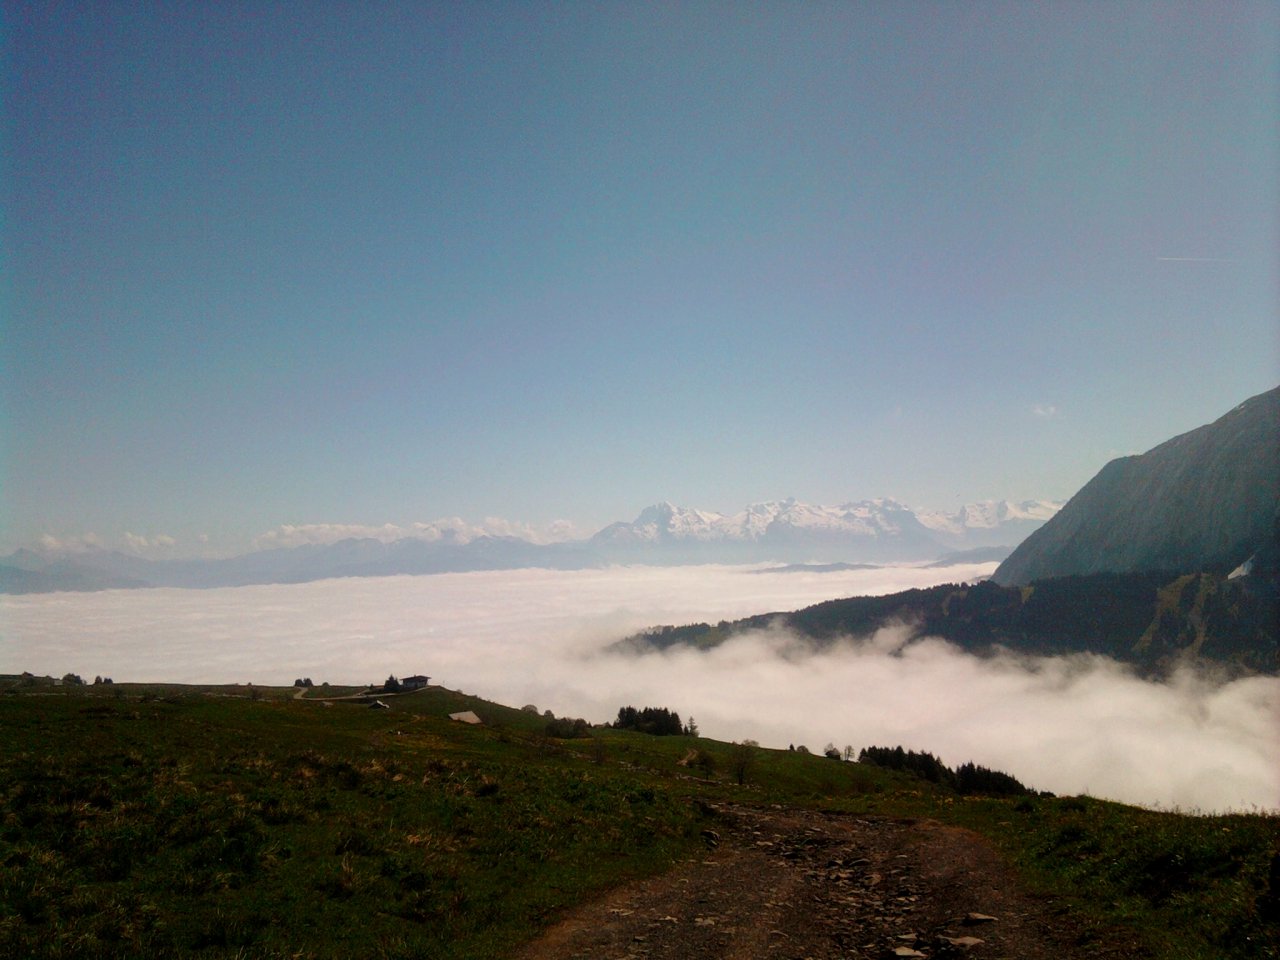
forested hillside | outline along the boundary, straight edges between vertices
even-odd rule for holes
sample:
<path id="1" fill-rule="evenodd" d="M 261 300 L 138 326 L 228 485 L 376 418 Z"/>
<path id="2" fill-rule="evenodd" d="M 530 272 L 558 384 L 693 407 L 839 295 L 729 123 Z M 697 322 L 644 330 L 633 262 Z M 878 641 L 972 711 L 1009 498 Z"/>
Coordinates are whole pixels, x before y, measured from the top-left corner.
<path id="1" fill-rule="evenodd" d="M 859 597 L 829 601 L 794 612 L 765 614 L 734 622 L 657 627 L 620 642 L 625 647 L 639 651 L 682 645 L 704 648 L 716 646 L 735 633 L 772 626 L 786 628 L 823 645 L 870 635 L 886 625 L 905 624 L 913 637 L 937 636 L 974 653 L 988 654 L 1000 646 L 1021 653 L 1047 655 L 1094 653 L 1109 656 L 1151 673 L 1162 673 L 1187 656 L 1249 671 L 1276 673 L 1278 669 L 1276 625 L 1280 607 L 1275 597 L 1250 590 L 1247 583 L 1211 574 L 1143 574 L 1100 574 L 1053 579 L 1021 587 L 1007 587 L 988 581 L 970 585 L 951 584 L 876 597 Z"/>

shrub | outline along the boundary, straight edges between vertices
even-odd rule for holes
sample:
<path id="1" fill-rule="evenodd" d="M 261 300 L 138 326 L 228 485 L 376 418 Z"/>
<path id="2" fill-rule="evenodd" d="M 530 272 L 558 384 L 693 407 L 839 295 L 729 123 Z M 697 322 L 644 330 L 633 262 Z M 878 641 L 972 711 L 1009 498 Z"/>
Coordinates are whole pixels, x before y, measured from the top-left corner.
<path id="1" fill-rule="evenodd" d="M 545 726 L 544 733 L 547 737 L 562 739 L 574 739 L 588 736 L 590 732 L 590 726 L 584 719 L 563 717 L 549 720 Z"/>
<path id="2" fill-rule="evenodd" d="M 730 752 L 729 764 L 731 773 L 739 785 L 744 785 L 754 766 L 756 753 L 753 743 L 749 741 L 734 743 Z"/>
<path id="3" fill-rule="evenodd" d="M 717 765 L 714 756 L 704 749 L 699 749 L 694 758 L 691 765 L 701 770 L 703 774 L 708 776 L 714 773 Z"/>

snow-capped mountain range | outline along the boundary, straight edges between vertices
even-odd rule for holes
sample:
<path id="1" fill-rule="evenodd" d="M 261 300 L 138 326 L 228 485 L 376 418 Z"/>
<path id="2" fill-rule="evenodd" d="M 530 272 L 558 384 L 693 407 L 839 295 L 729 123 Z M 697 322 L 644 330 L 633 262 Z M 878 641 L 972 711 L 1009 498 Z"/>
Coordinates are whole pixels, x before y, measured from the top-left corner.
<path id="1" fill-rule="evenodd" d="M 236 557 L 213 560 L 156 560 L 99 548 L 79 550 L 22 550 L 0 559 L 0 592 L 16 593 L 160 586 L 207 587 L 300 582 L 345 576 L 377 576 L 541 567 L 578 570 L 615 563 L 665 565 L 691 563 L 875 563 L 937 560 L 952 552 L 1000 546 L 1009 550 L 1058 511 L 1062 504 L 1048 501 L 988 501 L 967 505 L 955 514 L 915 510 L 889 498 L 820 506 L 789 499 L 753 504 L 732 515 L 660 503 L 643 510 L 634 521 L 613 523 L 588 538 L 545 542 L 515 533 L 523 528 L 490 519 L 480 528 L 459 522 L 371 528 L 330 525 L 286 529 L 266 542 L 283 544 Z"/>
<path id="2" fill-rule="evenodd" d="M 897 561 L 932 559 L 947 551 L 1002 545 L 1013 546 L 1055 514 L 1063 504 L 1049 501 L 985 501 L 964 506 L 956 513 L 915 510 L 895 500 L 883 498 L 827 506 L 808 504 L 791 499 L 753 504 L 732 515 L 679 507 L 666 502 L 647 508 L 633 522 L 618 522 L 603 529 L 587 542 L 590 547 L 614 560 L 659 554 L 678 556 L 682 562 L 700 558 L 737 561 L 794 560 Z"/>
<path id="3" fill-rule="evenodd" d="M 1006 531 L 1025 528 L 1032 529 L 1041 525 L 1054 516 L 1064 505 L 1063 501 L 1030 500 L 1013 503 L 1003 500 L 987 500 L 966 505 L 954 514 L 926 511 L 917 511 L 917 516 L 923 524 L 939 534 L 961 537 L 972 536 L 978 531 Z"/>

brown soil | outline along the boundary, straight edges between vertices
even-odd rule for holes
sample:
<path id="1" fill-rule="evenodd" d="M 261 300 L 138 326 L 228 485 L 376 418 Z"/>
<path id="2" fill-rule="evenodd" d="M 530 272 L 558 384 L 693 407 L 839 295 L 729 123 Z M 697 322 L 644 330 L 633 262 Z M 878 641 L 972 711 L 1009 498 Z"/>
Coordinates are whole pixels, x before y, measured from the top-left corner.
<path id="1" fill-rule="evenodd" d="M 623 887 L 570 913 L 517 954 L 517 960 L 648 960 L 702 958 L 796 960 L 971 957 L 975 960 L 1072 960 L 1148 956 L 1142 949 L 1119 934 L 1086 925 L 1056 900 L 1027 893 L 988 842 L 976 834 L 928 820 L 898 820 L 724 804 L 714 807 L 715 827 L 705 832 L 706 854 L 655 878 Z"/>

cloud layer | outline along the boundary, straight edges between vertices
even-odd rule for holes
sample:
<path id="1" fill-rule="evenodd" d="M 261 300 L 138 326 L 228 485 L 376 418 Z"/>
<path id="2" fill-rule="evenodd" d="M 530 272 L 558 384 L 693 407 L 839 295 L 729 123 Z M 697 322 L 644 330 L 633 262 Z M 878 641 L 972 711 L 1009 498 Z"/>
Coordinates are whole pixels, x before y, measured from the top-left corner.
<path id="1" fill-rule="evenodd" d="M 416 522 L 406 525 L 387 523 L 380 525 L 322 523 L 313 524 L 281 525 L 255 538 L 253 544 L 256 549 L 265 549 L 334 543 L 349 538 L 373 539 L 388 543 L 405 538 L 463 543 L 485 536 L 498 537 L 515 537 L 535 543 L 559 542 L 579 535 L 579 531 L 568 521 L 556 521 L 542 528 L 497 517 L 487 517 L 479 524 L 471 524 L 458 516 L 427 522 Z"/>
<path id="2" fill-rule="evenodd" d="M 444 685 L 517 706 L 527 703 L 604 722 L 623 704 L 666 706 L 696 718 L 704 734 L 723 739 L 753 738 L 768 745 L 897 745 L 932 751 L 952 766 L 970 760 L 1012 773 L 1030 785 L 1062 793 L 1086 792 L 1136 803 L 1209 809 L 1279 807 L 1280 679 L 1256 678 L 1224 683 L 1187 671 L 1165 684 L 1147 683 L 1102 657 L 977 659 L 934 639 L 904 646 L 900 627 L 820 653 L 775 630 L 741 636 L 706 654 L 684 650 L 635 658 L 603 652 L 607 642 L 647 625 L 723 619 L 798 607 L 839 596 L 888 592 L 988 574 L 992 563 L 943 569 L 893 568 L 825 573 L 762 573 L 744 567 L 616 568 L 600 571 L 532 570 L 344 580 L 199 591 L 169 589 L 0 597 L 0 670 L 112 675 L 117 680 L 286 683 L 301 675 L 337 683 L 379 681 L 389 674 L 427 673 Z"/>
<path id="3" fill-rule="evenodd" d="M 177 543 L 176 539 L 166 534 L 159 534 L 152 537 L 126 532 L 124 536 L 124 542 L 129 549 L 138 553 L 146 553 L 151 551 L 172 549 Z"/>

